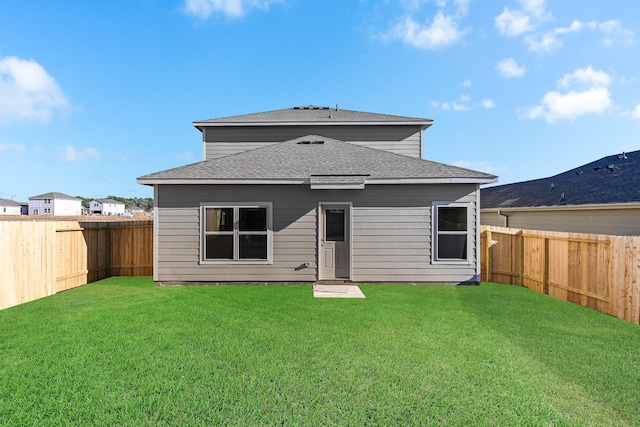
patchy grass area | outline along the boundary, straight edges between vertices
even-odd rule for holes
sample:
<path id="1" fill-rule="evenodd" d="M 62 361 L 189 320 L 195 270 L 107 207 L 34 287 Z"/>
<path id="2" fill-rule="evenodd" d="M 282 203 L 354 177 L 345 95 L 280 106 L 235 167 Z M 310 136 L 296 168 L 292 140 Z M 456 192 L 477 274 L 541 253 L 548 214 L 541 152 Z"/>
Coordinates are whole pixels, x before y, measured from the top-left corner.
<path id="1" fill-rule="evenodd" d="M 640 402 L 640 327 L 515 286 L 484 284 L 478 287 L 362 286 L 366 300 L 313 299 L 311 286 L 155 287 L 150 278 L 112 278 L 0 312 L 0 425 L 201 425 L 224 424 L 259 425 L 621 425 L 637 425 Z"/>

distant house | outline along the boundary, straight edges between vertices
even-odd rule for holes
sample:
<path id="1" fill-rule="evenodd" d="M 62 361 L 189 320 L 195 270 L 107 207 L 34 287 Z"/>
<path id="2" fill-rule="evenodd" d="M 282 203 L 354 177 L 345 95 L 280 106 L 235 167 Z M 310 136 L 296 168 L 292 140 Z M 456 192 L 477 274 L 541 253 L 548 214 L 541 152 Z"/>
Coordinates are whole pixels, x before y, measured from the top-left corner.
<path id="1" fill-rule="evenodd" d="M 333 281 L 375 282 L 473 283 L 480 281 L 478 197 L 480 184 L 496 182 L 496 176 L 422 159 L 423 131 L 433 124 L 432 120 L 321 107 L 308 106 L 194 122 L 202 134 L 204 161 L 140 177 L 138 183 L 154 186 L 154 281 L 161 282 L 300 282 Z"/>
<path id="2" fill-rule="evenodd" d="M 21 215 L 21 204 L 12 200 L 0 198 L 0 215 Z"/>
<path id="3" fill-rule="evenodd" d="M 29 205 L 28 214 L 39 216 L 43 215 L 54 216 L 79 216 L 82 212 L 82 202 L 81 200 L 65 194 L 57 192 L 51 192 L 29 198 Z"/>
<path id="4" fill-rule="evenodd" d="M 619 235 L 640 235 L 640 151 L 611 155 L 551 177 L 485 188 L 481 189 L 481 224 L 540 230 Z"/>
<path id="5" fill-rule="evenodd" d="M 125 216 L 137 217 L 141 218 L 145 217 L 147 218 L 151 216 L 151 212 L 147 212 L 143 209 L 139 207 L 135 206 L 132 207 L 127 209 L 125 209 Z"/>
<path id="6" fill-rule="evenodd" d="M 98 199 L 92 200 L 89 204 L 89 214 L 112 215 L 123 215 L 125 212 L 125 204 L 121 202 L 116 201 L 112 199 L 104 198 L 106 199 Z"/>

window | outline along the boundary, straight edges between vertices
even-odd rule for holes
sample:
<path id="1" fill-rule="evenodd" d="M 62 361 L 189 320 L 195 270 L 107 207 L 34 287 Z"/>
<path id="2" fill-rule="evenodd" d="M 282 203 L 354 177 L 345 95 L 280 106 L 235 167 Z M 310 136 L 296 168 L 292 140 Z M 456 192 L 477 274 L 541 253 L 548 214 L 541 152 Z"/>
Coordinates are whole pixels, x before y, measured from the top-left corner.
<path id="1" fill-rule="evenodd" d="M 468 261 L 469 257 L 469 241 L 470 225 L 469 216 L 470 208 L 469 204 L 440 202 L 433 205 L 433 228 L 434 232 L 433 253 L 433 260 L 436 261 L 454 262 L 459 261 Z"/>
<path id="2" fill-rule="evenodd" d="M 202 211 L 203 222 L 202 257 L 203 262 L 213 261 L 222 262 L 270 262 L 271 256 L 271 204 L 240 205 L 242 206 L 203 206 Z"/>

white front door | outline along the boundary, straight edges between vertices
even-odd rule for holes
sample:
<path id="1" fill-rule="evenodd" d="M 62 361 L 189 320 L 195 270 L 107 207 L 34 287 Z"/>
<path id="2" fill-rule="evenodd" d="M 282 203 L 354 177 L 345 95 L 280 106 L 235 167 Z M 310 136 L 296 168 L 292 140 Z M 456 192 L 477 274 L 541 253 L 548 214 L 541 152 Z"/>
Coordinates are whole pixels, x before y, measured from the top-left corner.
<path id="1" fill-rule="evenodd" d="M 350 279 L 350 205 L 331 205 L 321 205 L 320 232 L 320 279 Z"/>

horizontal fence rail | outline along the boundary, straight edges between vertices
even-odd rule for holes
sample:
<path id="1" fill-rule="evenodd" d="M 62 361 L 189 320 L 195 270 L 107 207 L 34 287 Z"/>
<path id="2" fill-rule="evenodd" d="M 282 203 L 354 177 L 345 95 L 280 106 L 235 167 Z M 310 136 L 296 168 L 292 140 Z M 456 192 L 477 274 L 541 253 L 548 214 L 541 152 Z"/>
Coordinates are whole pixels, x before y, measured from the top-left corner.
<path id="1" fill-rule="evenodd" d="M 640 324 L 640 237 L 615 236 L 537 231 L 488 226 L 481 226 L 481 260 L 482 280 L 500 283 L 520 285 L 539 292 L 609 314 L 636 324 Z"/>
<path id="2" fill-rule="evenodd" d="M 152 275 L 153 252 L 153 220 L 105 221 L 94 222 L 84 221 L 21 221 L 0 221 L 0 309 L 17 305 L 112 276 L 145 276 Z"/>

